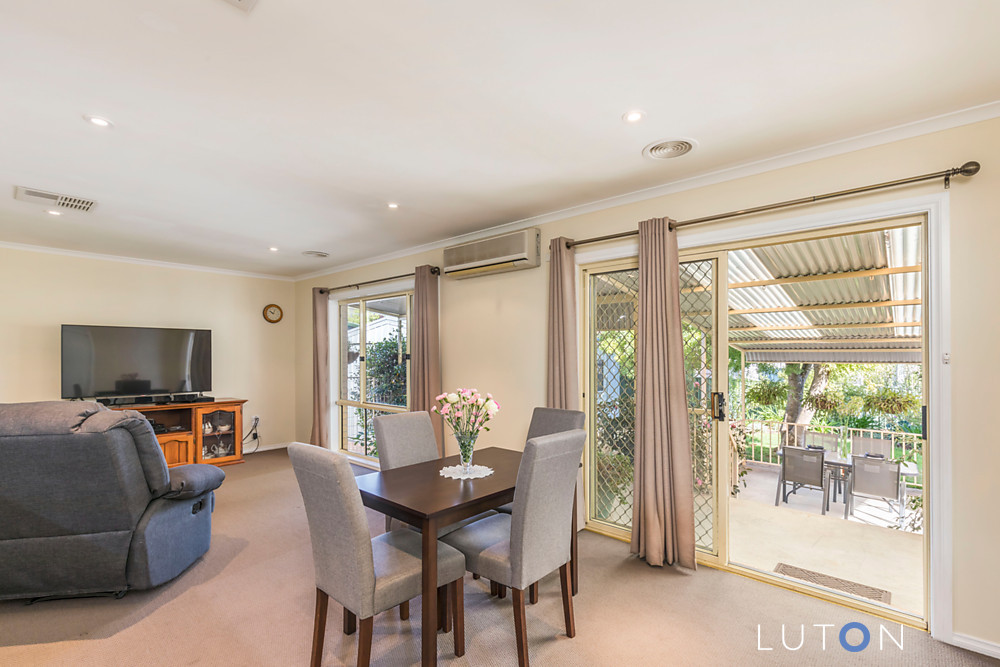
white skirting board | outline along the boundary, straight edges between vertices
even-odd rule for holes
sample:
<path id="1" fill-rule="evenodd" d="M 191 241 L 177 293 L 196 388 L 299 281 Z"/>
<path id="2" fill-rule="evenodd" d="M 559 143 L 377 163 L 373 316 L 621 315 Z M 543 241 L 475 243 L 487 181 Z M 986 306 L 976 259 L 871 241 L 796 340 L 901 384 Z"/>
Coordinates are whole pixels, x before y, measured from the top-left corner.
<path id="1" fill-rule="evenodd" d="M 950 643 L 959 647 L 985 655 L 1000 659 L 1000 644 L 991 642 L 974 637 L 957 633 L 953 633 Z"/>

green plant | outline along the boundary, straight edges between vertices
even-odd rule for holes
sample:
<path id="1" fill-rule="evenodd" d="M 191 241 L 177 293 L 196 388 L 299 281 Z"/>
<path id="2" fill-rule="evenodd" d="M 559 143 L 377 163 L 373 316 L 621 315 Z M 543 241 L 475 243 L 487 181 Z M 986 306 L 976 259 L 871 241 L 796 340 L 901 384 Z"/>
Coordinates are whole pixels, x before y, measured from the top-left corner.
<path id="1" fill-rule="evenodd" d="M 776 406 L 782 403 L 786 400 L 788 391 L 787 383 L 775 380 L 765 378 L 748 385 L 746 393 L 746 399 L 748 403 L 755 403 L 762 406 Z"/>
<path id="2" fill-rule="evenodd" d="M 866 394 L 863 398 L 863 404 L 866 412 L 889 416 L 902 415 L 914 410 L 919 406 L 919 398 L 907 392 L 889 387 L 882 387 L 873 392 Z"/>

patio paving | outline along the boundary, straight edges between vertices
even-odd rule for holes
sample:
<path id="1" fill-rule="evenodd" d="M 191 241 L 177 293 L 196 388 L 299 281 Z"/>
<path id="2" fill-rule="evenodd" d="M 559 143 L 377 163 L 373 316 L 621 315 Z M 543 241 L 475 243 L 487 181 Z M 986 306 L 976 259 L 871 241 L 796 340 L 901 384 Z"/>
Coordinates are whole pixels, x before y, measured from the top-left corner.
<path id="1" fill-rule="evenodd" d="M 777 482 L 777 466 L 756 465 L 744 478 L 748 484 L 730 503 L 730 562 L 773 574 L 778 562 L 890 591 L 892 609 L 922 617 L 924 608 L 923 535 L 890 528 L 896 521 L 896 515 L 883 500 L 858 500 L 854 517 L 845 521 L 842 497 L 831 503 L 828 515 L 821 515 L 821 490 L 802 489 L 790 496 L 787 504 L 774 505 Z"/>

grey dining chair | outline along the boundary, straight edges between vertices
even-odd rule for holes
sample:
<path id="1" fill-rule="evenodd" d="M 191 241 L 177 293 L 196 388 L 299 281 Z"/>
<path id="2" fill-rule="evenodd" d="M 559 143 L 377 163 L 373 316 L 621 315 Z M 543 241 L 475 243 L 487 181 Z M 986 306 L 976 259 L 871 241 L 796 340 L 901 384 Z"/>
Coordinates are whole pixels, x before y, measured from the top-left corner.
<path id="1" fill-rule="evenodd" d="M 397 413 L 374 417 L 373 423 L 380 467 L 384 471 L 433 460 L 440 459 L 436 437 L 429 413 L 425 411 Z M 496 514 L 492 509 L 488 511 L 438 529 L 438 538 L 474 521 Z M 386 532 L 398 527 L 408 527 L 418 531 L 418 529 L 386 516 Z"/>
<path id="2" fill-rule="evenodd" d="M 559 568 L 566 635 L 571 638 L 575 636 L 569 564 L 570 556 L 570 534 L 566 527 L 570 521 L 579 465 L 586 437 L 585 431 L 578 429 L 530 439 L 526 444 L 516 481 L 513 513 L 496 515 L 471 524 L 447 535 L 441 540 L 465 554 L 467 570 L 511 588 L 518 661 L 522 667 L 529 664 L 525 612 L 525 590 L 548 574 Z"/>
<path id="3" fill-rule="evenodd" d="M 825 451 L 839 456 L 840 448 L 840 435 L 836 433 L 823 433 L 812 431 L 807 431 L 805 438 L 805 443 L 807 448 L 821 448 Z M 846 473 L 839 467 L 828 471 L 831 477 L 831 483 L 833 494 L 833 500 L 836 501 L 838 493 L 843 493 L 843 485 L 846 480 Z"/>
<path id="4" fill-rule="evenodd" d="M 585 413 L 581 411 L 541 407 L 536 407 L 533 411 L 527 435 L 526 441 L 536 437 L 546 435 L 583 428 L 585 423 Z M 510 514 L 513 510 L 513 503 L 509 503 L 498 508 L 498 512 Z"/>
<path id="5" fill-rule="evenodd" d="M 853 455 L 852 460 L 852 474 L 848 485 L 847 504 L 845 511 L 845 518 L 854 514 L 854 503 L 857 496 L 867 497 L 886 500 L 891 506 L 894 501 L 897 505 L 897 509 L 900 523 L 903 519 L 905 510 L 905 486 L 900 463 L 878 458 Z"/>
<path id="6" fill-rule="evenodd" d="M 312 667 L 321 666 L 329 596 L 344 607 L 344 634 L 354 634 L 360 617 L 360 632 L 357 663 L 361 667 L 370 663 L 374 616 L 421 595 L 422 580 L 422 539 L 417 533 L 406 530 L 395 530 L 371 539 L 367 518 L 354 475 L 346 457 L 320 447 L 292 442 L 288 451 L 303 499 L 312 545 L 316 584 L 316 600 L 311 661 Z M 454 620 L 454 648 L 457 658 L 464 654 L 464 615 L 463 580 L 466 568 L 464 556 L 454 548 L 438 542 L 438 581 L 440 586 L 447 586 Z"/>
<path id="7" fill-rule="evenodd" d="M 788 495 L 804 487 L 821 489 L 823 493 L 821 508 L 822 514 L 826 514 L 829 496 L 828 491 L 829 478 L 825 470 L 825 451 L 796 447 L 787 446 L 782 449 L 782 455 L 776 494 L 775 506 L 787 501 Z M 790 483 L 791 491 L 786 490 Z"/>
<path id="8" fill-rule="evenodd" d="M 880 456 L 886 459 L 893 459 L 893 444 L 891 440 L 887 439 L 867 437 L 851 435 L 851 454 L 858 456 L 867 456 L 871 455 Z"/>
<path id="9" fill-rule="evenodd" d="M 584 428 L 586 416 L 583 411 L 541 407 L 536 407 L 533 411 L 528 430 L 526 441 L 535 437 Z M 498 595 L 502 600 L 506 595 L 506 588 L 494 583 L 491 586 L 491 594 Z M 538 586 L 536 582 L 530 588 L 529 597 L 531 604 L 536 604 L 538 600 Z M 498 512 L 509 514 L 513 513 L 513 501 L 497 508 Z"/>

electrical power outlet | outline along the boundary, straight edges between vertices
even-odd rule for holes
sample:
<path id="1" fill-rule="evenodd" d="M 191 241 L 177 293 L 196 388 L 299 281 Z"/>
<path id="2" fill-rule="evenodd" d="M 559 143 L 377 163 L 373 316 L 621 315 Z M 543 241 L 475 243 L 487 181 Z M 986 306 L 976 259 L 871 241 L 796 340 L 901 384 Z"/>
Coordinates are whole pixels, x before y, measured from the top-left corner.
<path id="1" fill-rule="evenodd" d="M 254 423 L 259 422 L 259 416 L 255 415 L 251 418 L 251 423 Z"/>

